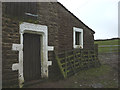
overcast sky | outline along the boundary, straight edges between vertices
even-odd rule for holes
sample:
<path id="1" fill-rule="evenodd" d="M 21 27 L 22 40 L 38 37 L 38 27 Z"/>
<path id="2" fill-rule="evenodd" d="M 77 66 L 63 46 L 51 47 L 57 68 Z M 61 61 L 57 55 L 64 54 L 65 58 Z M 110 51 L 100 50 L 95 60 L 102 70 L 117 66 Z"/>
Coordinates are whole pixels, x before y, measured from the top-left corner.
<path id="1" fill-rule="evenodd" d="M 95 39 L 107 39 L 111 38 L 118 37 L 118 3 L 120 0 L 57 0 L 60 2 L 70 11 L 75 15 L 88 26 L 96 32 L 94 36 L 95 36 Z"/>

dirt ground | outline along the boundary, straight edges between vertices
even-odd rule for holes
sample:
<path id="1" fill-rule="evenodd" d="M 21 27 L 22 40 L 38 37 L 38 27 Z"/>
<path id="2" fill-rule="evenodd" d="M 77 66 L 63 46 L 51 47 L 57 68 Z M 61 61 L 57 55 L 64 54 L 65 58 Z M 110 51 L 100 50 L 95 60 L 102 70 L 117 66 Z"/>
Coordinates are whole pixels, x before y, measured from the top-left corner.
<path id="1" fill-rule="evenodd" d="M 55 81 L 48 81 L 50 80 L 43 82 L 42 82 L 38 84 L 31 85 L 26 87 L 26 88 L 30 87 L 28 88 L 118 88 L 118 58 L 120 61 L 120 57 L 117 56 L 120 54 L 116 53 L 105 53 L 103 54 L 99 54 L 99 59 L 102 65 L 101 66 L 97 68 L 93 68 L 88 70 L 81 71 L 75 75 L 69 78 L 63 80 Z"/>
<path id="2" fill-rule="evenodd" d="M 118 71 L 118 60 L 120 60 L 120 55 L 119 57 L 120 53 L 119 51 L 119 53 L 117 52 L 112 53 L 114 52 L 110 53 L 107 53 L 99 54 L 99 58 L 102 64 L 106 64 L 110 66 L 115 70 Z"/>

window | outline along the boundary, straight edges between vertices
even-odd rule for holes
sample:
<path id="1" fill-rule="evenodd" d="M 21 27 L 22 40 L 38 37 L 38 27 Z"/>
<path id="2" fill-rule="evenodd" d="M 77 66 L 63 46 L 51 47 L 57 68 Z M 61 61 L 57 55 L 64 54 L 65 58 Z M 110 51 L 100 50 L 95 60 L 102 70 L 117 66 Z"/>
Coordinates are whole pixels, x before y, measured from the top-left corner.
<path id="1" fill-rule="evenodd" d="M 73 30 L 73 48 L 83 48 L 83 29 L 74 27 Z"/>
<path id="2" fill-rule="evenodd" d="M 76 45 L 80 45 L 80 38 L 81 32 L 75 32 L 76 36 L 75 34 L 75 43 Z"/>

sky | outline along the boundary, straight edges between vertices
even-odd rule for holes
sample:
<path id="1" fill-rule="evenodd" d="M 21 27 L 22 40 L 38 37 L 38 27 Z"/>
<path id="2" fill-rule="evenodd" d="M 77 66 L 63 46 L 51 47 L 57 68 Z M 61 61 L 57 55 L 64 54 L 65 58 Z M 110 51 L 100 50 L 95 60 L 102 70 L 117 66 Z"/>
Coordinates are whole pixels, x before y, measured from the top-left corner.
<path id="1" fill-rule="evenodd" d="M 76 16 L 89 27 L 93 30 L 95 31 L 95 33 L 94 38 L 97 39 L 107 39 L 114 38 L 118 37 L 118 3 L 120 0 L 57 0 L 61 3 L 70 11 Z"/>

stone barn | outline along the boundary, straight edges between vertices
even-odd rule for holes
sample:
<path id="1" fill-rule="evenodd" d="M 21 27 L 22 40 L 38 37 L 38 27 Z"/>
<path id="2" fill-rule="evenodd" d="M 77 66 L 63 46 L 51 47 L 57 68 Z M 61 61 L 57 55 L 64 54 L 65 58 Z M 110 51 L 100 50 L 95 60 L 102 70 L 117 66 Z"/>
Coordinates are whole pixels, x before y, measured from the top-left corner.
<path id="1" fill-rule="evenodd" d="M 30 82 L 36 81 L 40 82 L 40 80 L 47 80 L 44 78 L 50 79 L 54 79 L 58 80 L 58 79 L 70 77 L 72 75 L 83 69 L 94 67 L 96 66 L 98 62 L 97 51 L 97 47 L 94 43 L 94 31 L 86 25 L 68 10 L 60 3 L 58 2 L 5 2 L 1 4 L 3 8 L 2 25 L 2 84 L 3 88 L 10 87 L 22 87 L 26 84 Z"/>

